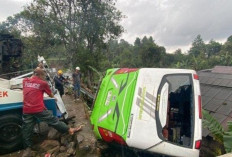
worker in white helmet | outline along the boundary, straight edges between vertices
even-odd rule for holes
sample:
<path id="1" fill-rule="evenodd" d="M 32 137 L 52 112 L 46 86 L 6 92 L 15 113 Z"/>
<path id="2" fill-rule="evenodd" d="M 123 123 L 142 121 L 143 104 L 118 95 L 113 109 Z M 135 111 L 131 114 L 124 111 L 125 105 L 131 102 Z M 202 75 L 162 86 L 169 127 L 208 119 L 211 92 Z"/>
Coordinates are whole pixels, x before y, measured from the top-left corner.
<path id="1" fill-rule="evenodd" d="M 74 92 L 74 96 L 75 100 L 79 100 L 80 96 L 80 92 L 81 78 L 80 67 L 76 67 L 75 70 L 75 71 L 72 76 L 73 80 Z"/>

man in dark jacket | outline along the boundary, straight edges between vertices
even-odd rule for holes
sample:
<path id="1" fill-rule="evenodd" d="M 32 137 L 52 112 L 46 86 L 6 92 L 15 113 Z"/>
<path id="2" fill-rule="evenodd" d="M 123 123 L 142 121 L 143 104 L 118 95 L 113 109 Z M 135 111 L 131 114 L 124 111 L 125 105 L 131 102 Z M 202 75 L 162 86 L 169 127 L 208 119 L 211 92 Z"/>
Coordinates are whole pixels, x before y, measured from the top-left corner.
<path id="1" fill-rule="evenodd" d="M 57 75 L 54 77 L 55 87 L 59 92 L 60 96 L 61 96 L 61 98 L 64 93 L 64 82 L 67 80 L 63 77 L 63 73 L 62 70 L 58 70 Z"/>

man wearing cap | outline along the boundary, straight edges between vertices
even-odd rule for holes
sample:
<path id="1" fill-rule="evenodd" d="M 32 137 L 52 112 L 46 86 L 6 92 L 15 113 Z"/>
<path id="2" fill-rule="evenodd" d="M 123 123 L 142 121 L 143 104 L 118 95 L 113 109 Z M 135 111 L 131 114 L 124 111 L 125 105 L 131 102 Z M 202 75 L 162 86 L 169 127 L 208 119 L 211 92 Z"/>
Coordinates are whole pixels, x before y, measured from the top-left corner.
<path id="1" fill-rule="evenodd" d="M 32 143 L 31 138 L 33 131 L 34 126 L 38 120 L 43 121 L 57 130 L 62 133 L 68 133 L 71 135 L 80 130 L 82 126 L 75 128 L 71 128 L 68 126 L 63 122 L 59 121 L 57 117 L 53 116 L 51 112 L 47 110 L 43 101 L 43 97 L 44 93 L 48 94 L 48 96 L 54 98 L 54 96 L 51 91 L 48 84 L 45 80 L 45 75 L 46 77 L 44 70 L 39 67 L 37 67 L 34 71 L 34 73 L 32 77 L 23 79 L 23 128 L 22 126 L 23 139 L 24 145 L 26 149 L 23 154 L 23 157 L 29 156 L 31 151 Z"/>
<path id="2" fill-rule="evenodd" d="M 58 70 L 57 75 L 54 77 L 55 87 L 59 92 L 60 96 L 61 96 L 61 98 L 64 93 L 64 86 L 63 85 L 66 80 L 63 76 L 63 74 L 62 70 Z"/>
<path id="3" fill-rule="evenodd" d="M 80 91 L 81 77 L 80 68 L 78 67 L 74 68 L 76 69 L 74 73 L 72 75 L 73 80 L 74 92 L 74 96 L 75 100 L 79 100 L 80 96 Z"/>

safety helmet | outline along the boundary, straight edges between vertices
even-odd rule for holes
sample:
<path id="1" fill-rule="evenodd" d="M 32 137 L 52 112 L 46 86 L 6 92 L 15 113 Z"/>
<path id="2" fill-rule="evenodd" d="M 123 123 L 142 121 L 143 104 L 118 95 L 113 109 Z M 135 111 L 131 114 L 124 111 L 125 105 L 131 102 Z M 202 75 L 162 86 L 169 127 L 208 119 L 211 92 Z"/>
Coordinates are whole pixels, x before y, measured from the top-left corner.
<path id="1" fill-rule="evenodd" d="M 76 67 L 76 70 L 80 70 L 80 67 Z"/>
<path id="2" fill-rule="evenodd" d="M 63 74 L 62 70 L 58 70 L 58 74 Z"/>

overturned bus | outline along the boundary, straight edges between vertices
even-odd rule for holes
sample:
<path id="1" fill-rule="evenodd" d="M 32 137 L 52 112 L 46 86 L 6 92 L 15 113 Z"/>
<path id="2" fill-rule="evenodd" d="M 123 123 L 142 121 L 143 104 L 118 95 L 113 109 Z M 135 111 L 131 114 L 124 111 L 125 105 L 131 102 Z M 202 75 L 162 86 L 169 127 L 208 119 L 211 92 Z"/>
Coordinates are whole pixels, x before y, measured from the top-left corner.
<path id="1" fill-rule="evenodd" d="M 95 134 L 97 138 L 107 142 L 114 142 L 134 148 L 151 152 L 173 156 L 185 156 L 198 157 L 201 144 L 202 134 L 201 96 L 198 76 L 194 70 L 174 69 L 146 68 L 137 69 L 119 68 L 107 70 L 106 74 L 102 81 L 96 97 L 91 118 L 91 122 L 93 126 Z"/>

